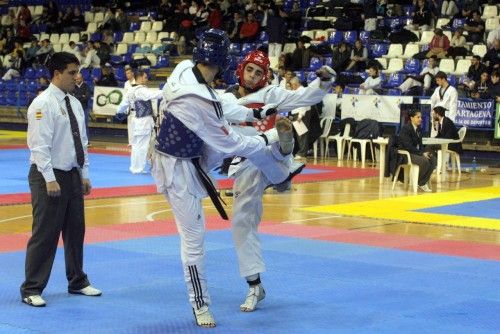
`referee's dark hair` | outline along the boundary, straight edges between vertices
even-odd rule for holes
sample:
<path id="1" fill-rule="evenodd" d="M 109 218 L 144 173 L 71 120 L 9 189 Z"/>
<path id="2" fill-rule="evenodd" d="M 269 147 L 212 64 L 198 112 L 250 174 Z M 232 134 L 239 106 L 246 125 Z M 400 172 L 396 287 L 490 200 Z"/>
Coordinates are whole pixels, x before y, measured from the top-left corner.
<path id="1" fill-rule="evenodd" d="M 417 109 L 412 109 L 408 111 L 408 116 L 411 118 L 415 117 L 417 113 L 421 113 L 421 110 Z"/>
<path id="2" fill-rule="evenodd" d="M 447 109 L 441 106 L 437 106 L 433 108 L 434 113 L 435 113 L 442 117 L 446 116 L 445 115 L 445 113 Z"/>
<path id="3" fill-rule="evenodd" d="M 139 69 L 135 71 L 134 76 L 135 80 L 137 80 L 141 78 L 146 74 L 147 76 L 147 72 L 145 70 Z"/>
<path id="4" fill-rule="evenodd" d="M 74 54 L 66 52 L 58 52 L 53 54 L 49 60 L 48 59 L 47 65 L 49 72 L 51 78 L 53 78 L 56 70 L 62 73 L 66 69 L 69 64 L 75 64 L 80 65 L 79 61 Z"/>

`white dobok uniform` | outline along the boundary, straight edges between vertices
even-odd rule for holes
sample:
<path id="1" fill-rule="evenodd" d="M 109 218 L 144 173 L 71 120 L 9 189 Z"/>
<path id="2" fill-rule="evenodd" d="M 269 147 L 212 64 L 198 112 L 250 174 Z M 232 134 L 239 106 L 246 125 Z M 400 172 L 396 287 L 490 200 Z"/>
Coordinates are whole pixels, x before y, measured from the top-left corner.
<path id="1" fill-rule="evenodd" d="M 261 220 L 263 210 L 262 199 L 265 189 L 275 183 L 263 174 L 264 169 L 259 169 L 248 160 L 238 164 L 234 161 L 228 173 L 236 178 L 233 188 L 234 198 L 233 207 L 232 232 L 239 263 L 239 269 L 242 277 L 248 277 L 265 271 L 265 264 L 262 256 L 261 245 L 258 236 L 258 226 Z M 275 105 L 279 112 L 290 111 L 297 108 L 310 106 L 321 102 L 327 92 L 330 82 L 324 86 L 318 77 L 309 86 L 299 90 L 287 90 L 277 85 L 270 85 L 238 99 L 233 93 L 224 93 L 221 98 L 224 102 L 223 105 L 235 102 L 242 105 L 260 104 L 267 105 Z M 225 113 L 229 122 L 236 124 L 247 121 L 254 121 L 253 112 L 246 115 L 242 113 Z M 254 127 L 234 126 L 237 130 L 246 133 L 259 133 Z M 288 167 L 292 162 L 292 155 L 288 155 Z M 268 168 L 274 168 L 270 164 Z"/>
<path id="2" fill-rule="evenodd" d="M 199 308 L 204 304 L 210 304 L 210 298 L 207 288 L 204 265 L 204 248 L 205 220 L 202 205 L 202 199 L 207 196 L 207 192 L 192 161 L 192 157 L 199 156 L 202 169 L 206 171 L 219 166 L 225 157 L 237 155 L 246 157 L 257 166 L 264 166 L 285 159 L 279 151 L 279 143 L 275 142 L 270 146 L 266 146 L 266 140 L 261 136 L 244 136 L 234 131 L 225 120 L 218 95 L 195 74 L 194 64 L 188 59 L 177 65 L 163 89 L 165 105 L 164 116 L 153 155 L 153 168 L 152 173 L 159 192 L 163 193 L 171 206 L 181 241 L 181 258 L 190 302 L 193 308 Z M 276 182 L 282 182 L 288 175 L 287 165 L 268 171 L 265 176 Z M 202 149 L 189 155 L 194 149 L 192 143 L 193 134 L 202 141 Z M 233 108 L 239 109 L 242 113 L 248 113 L 248 108 L 234 104 Z M 182 134 L 186 127 L 189 134 Z"/>
<path id="3" fill-rule="evenodd" d="M 130 146 L 132 144 L 133 132 L 132 124 L 134 115 L 134 111 L 130 111 L 127 120 L 128 142 Z M 132 82 L 127 80 L 124 84 L 123 93 L 124 91 L 124 96 L 127 96 L 128 91 L 135 85 L 135 79 L 133 79 Z"/>
<path id="4" fill-rule="evenodd" d="M 119 106 L 117 113 L 126 113 L 128 108 L 133 116 L 131 119 L 132 137 L 131 142 L 131 160 L 130 171 L 135 174 L 146 172 L 147 154 L 154 126 L 154 121 L 152 113 L 152 108 L 151 101 L 154 100 L 161 99 L 163 95 L 161 90 L 152 90 L 143 85 L 138 85 L 130 88 Z M 138 113 L 136 103 L 146 102 L 149 103 L 149 108 L 151 108 L 151 113 L 143 115 Z"/>

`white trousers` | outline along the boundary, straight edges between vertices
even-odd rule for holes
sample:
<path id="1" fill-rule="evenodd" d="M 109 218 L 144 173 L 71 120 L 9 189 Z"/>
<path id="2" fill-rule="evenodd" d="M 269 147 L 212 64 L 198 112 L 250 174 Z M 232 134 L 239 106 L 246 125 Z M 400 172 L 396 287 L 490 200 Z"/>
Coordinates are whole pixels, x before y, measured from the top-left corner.
<path id="1" fill-rule="evenodd" d="M 279 57 L 281 54 L 283 46 L 281 43 L 270 43 L 268 47 L 269 55 L 269 57 Z"/>
<path id="2" fill-rule="evenodd" d="M 410 88 L 418 86 L 418 87 L 422 86 L 422 83 L 412 78 L 407 78 L 399 87 L 399 88 L 403 93 L 407 92 Z M 432 77 L 429 75 L 425 75 L 424 78 L 424 83 L 423 85 L 425 90 L 429 89 L 432 83 Z"/>
<path id="3" fill-rule="evenodd" d="M 203 303 L 209 305 L 210 301 L 205 274 L 205 251 L 204 247 L 205 227 L 205 219 L 202 206 L 203 194 L 196 191 L 199 182 L 194 171 L 185 167 L 185 162 L 155 153 L 154 157 L 153 174 L 156 183 L 163 192 L 172 209 L 180 238 L 181 250 L 181 258 L 183 266 L 184 277 L 188 292 L 190 302 L 193 308 L 199 308 Z M 268 175 L 277 182 L 283 181 L 289 175 L 289 156 L 284 157 L 277 154 L 279 150 L 279 143 L 275 143 L 254 155 L 244 162 L 258 170 L 256 166 L 270 170 Z M 217 158 L 221 157 L 220 153 L 209 150 L 204 150 L 203 165 L 214 167 L 214 163 Z M 260 173 L 262 182 L 270 182 L 264 174 Z M 257 198 L 257 202 L 261 201 L 262 196 Z M 217 162 L 220 166 L 221 159 Z"/>
<path id="4" fill-rule="evenodd" d="M 132 137 L 131 148 L 131 158 L 130 171 L 135 174 L 145 172 L 146 165 L 147 161 L 147 155 L 149 147 L 151 136 L 151 132 L 148 134 L 135 135 Z"/>
<path id="5" fill-rule="evenodd" d="M 132 140 L 134 132 L 133 128 L 133 124 L 134 114 L 133 116 L 132 113 L 128 115 L 127 120 L 128 141 L 129 145 L 132 145 Z"/>

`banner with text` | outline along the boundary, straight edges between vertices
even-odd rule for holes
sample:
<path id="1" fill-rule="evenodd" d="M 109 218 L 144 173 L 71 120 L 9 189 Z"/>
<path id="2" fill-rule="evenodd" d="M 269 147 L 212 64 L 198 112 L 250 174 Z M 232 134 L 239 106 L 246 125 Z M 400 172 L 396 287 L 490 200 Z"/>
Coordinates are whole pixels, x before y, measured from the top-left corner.
<path id="1" fill-rule="evenodd" d="M 491 128 L 493 123 L 495 107 L 495 103 L 494 100 L 484 100 L 464 98 L 460 98 L 458 101 L 457 114 L 455 124 L 458 125 L 474 128 Z"/>

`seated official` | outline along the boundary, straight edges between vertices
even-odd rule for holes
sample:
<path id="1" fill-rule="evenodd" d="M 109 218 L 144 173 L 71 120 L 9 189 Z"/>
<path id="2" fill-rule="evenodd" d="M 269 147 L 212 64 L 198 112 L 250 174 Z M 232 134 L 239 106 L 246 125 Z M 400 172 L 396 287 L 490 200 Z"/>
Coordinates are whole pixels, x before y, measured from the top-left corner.
<path id="1" fill-rule="evenodd" d="M 422 122 L 422 113 L 417 110 L 412 110 L 409 112 L 410 122 L 403 126 L 400 131 L 398 143 L 398 148 L 409 152 L 411 157 L 412 164 L 415 164 L 419 166 L 419 170 L 418 185 L 421 190 L 425 192 L 429 192 L 433 191 L 429 187 L 428 183 L 433 172 L 437 164 L 436 155 L 430 152 L 424 152 L 424 147 L 422 143 L 422 135 L 420 126 Z"/>
<path id="2" fill-rule="evenodd" d="M 458 132 L 454 123 L 451 119 L 445 116 L 446 109 L 441 106 L 436 106 L 433 110 L 433 123 L 434 129 L 436 133 L 435 138 L 459 139 Z M 454 143 L 453 144 L 449 144 L 448 148 L 452 151 L 456 152 L 461 155 L 462 151 L 462 143 Z"/>

